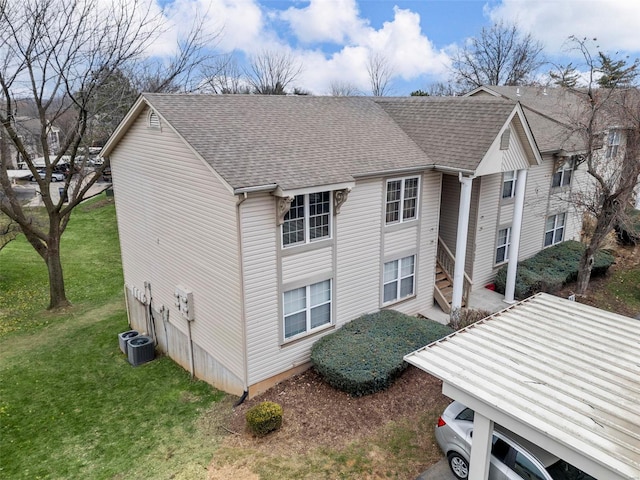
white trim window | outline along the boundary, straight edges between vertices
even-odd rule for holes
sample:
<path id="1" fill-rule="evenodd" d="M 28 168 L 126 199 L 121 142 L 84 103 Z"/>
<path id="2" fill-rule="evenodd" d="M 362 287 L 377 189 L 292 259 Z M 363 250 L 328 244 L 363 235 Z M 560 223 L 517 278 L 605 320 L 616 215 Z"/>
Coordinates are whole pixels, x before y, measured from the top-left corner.
<path id="1" fill-rule="evenodd" d="M 606 153 L 606 159 L 612 158 L 616 158 L 620 144 L 621 136 L 620 130 L 614 129 L 610 129 L 608 136 L 608 143 Z"/>
<path id="2" fill-rule="evenodd" d="M 514 198 L 516 189 L 516 182 L 517 176 L 516 171 L 509 171 L 503 173 L 502 194 L 502 199 L 507 199 Z"/>
<path id="3" fill-rule="evenodd" d="M 385 304 L 399 300 L 413 295 L 415 290 L 415 254 L 404 258 L 384 263 L 383 272 L 383 303 Z"/>
<path id="4" fill-rule="evenodd" d="M 386 196 L 385 219 L 386 224 L 391 224 L 400 223 L 417 219 L 418 210 L 419 177 L 410 177 L 406 178 L 386 180 Z"/>
<path id="5" fill-rule="evenodd" d="M 285 340 L 289 340 L 295 337 L 310 333 L 319 328 L 326 325 L 331 324 L 331 280 L 326 280 L 321 282 L 284 292 L 283 299 L 283 310 L 284 316 L 283 320 L 284 336 Z"/>
<path id="6" fill-rule="evenodd" d="M 572 175 L 574 168 L 574 163 L 570 158 L 564 162 L 554 174 L 552 180 L 552 188 L 559 187 L 569 186 L 571 183 Z"/>
<path id="7" fill-rule="evenodd" d="M 562 242 L 564 238 L 564 234 L 566 218 L 566 213 L 562 213 L 547 217 L 545 225 L 545 236 L 544 245 L 545 247 L 557 244 Z"/>
<path id="8" fill-rule="evenodd" d="M 511 241 L 510 237 L 511 235 L 511 228 L 507 227 L 498 231 L 495 263 L 498 264 L 505 262 L 509 260 L 509 252 Z"/>
<path id="9" fill-rule="evenodd" d="M 284 247 L 312 242 L 330 237 L 331 233 L 331 196 L 329 191 L 295 196 L 290 206 L 289 210 L 284 217 L 282 228 L 282 243 Z"/>

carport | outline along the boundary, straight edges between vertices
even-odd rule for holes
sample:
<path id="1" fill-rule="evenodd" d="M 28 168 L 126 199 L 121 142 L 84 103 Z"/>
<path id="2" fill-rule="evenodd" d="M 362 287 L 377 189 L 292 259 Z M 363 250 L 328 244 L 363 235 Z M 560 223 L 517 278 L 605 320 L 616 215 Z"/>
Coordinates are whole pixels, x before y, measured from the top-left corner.
<path id="1" fill-rule="evenodd" d="M 470 462 L 469 480 L 487 479 L 494 421 L 600 480 L 640 480 L 640 321 L 547 294 L 541 293 L 522 301 L 471 326 L 406 356 L 405 360 L 443 381 L 443 393 L 475 410 L 474 438 Z"/>

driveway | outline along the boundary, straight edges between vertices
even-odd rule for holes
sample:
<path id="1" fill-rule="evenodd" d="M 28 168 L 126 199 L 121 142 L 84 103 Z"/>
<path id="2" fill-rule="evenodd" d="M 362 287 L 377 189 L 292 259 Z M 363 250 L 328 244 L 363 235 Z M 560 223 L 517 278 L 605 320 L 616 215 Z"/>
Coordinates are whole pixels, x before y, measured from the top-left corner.
<path id="1" fill-rule="evenodd" d="M 456 480 L 449 468 L 447 461 L 444 457 L 443 459 L 431 467 L 415 479 L 417 480 Z"/>

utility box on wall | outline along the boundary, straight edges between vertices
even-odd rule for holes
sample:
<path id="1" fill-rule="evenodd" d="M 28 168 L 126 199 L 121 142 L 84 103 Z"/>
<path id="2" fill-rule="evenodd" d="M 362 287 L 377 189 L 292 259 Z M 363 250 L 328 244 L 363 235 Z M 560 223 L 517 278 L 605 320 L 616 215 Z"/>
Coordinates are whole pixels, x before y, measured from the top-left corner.
<path id="1" fill-rule="evenodd" d="M 178 310 L 186 320 L 190 321 L 194 320 L 193 296 L 192 292 L 181 287 L 176 287 L 174 294 L 175 301 L 175 305 L 178 309 Z"/>

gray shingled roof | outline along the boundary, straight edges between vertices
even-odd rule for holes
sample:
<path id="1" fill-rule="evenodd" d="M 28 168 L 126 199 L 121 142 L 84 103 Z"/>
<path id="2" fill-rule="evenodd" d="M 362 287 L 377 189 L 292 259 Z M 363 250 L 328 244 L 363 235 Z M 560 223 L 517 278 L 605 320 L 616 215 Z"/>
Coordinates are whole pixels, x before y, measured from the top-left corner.
<path id="1" fill-rule="evenodd" d="M 388 98 L 379 97 L 376 101 L 427 154 L 437 165 L 474 171 L 516 107 L 516 102 L 492 97 L 422 97 Z"/>
<path id="2" fill-rule="evenodd" d="M 566 89 L 530 86 L 492 86 L 483 87 L 497 93 L 504 98 L 519 101 L 522 105 L 539 148 L 543 152 L 552 152 L 563 150 L 570 152 L 583 150 L 584 141 L 577 132 L 575 126 L 579 118 L 584 115 L 582 99 L 574 93 Z"/>
<path id="3" fill-rule="evenodd" d="M 433 163 L 377 105 L 368 98 L 238 95 L 191 95 L 143 94 L 149 104 L 235 189 L 263 185 L 276 184 L 287 190 L 317 185 L 334 184 L 353 181 L 355 176 L 376 172 L 413 168 L 427 168 Z"/>
<path id="4" fill-rule="evenodd" d="M 440 165 L 463 170 L 474 170 L 515 107 L 516 102 L 492 98 L 487 99 L 454 97 L 445 98 L 318 97 L 308 96 L 215 95 L 143 94 L 145 100 L 235 189 L 274 184 L 285 190 L 349 182 L 360 176 L 412 169 L 425 169 Z"/>

